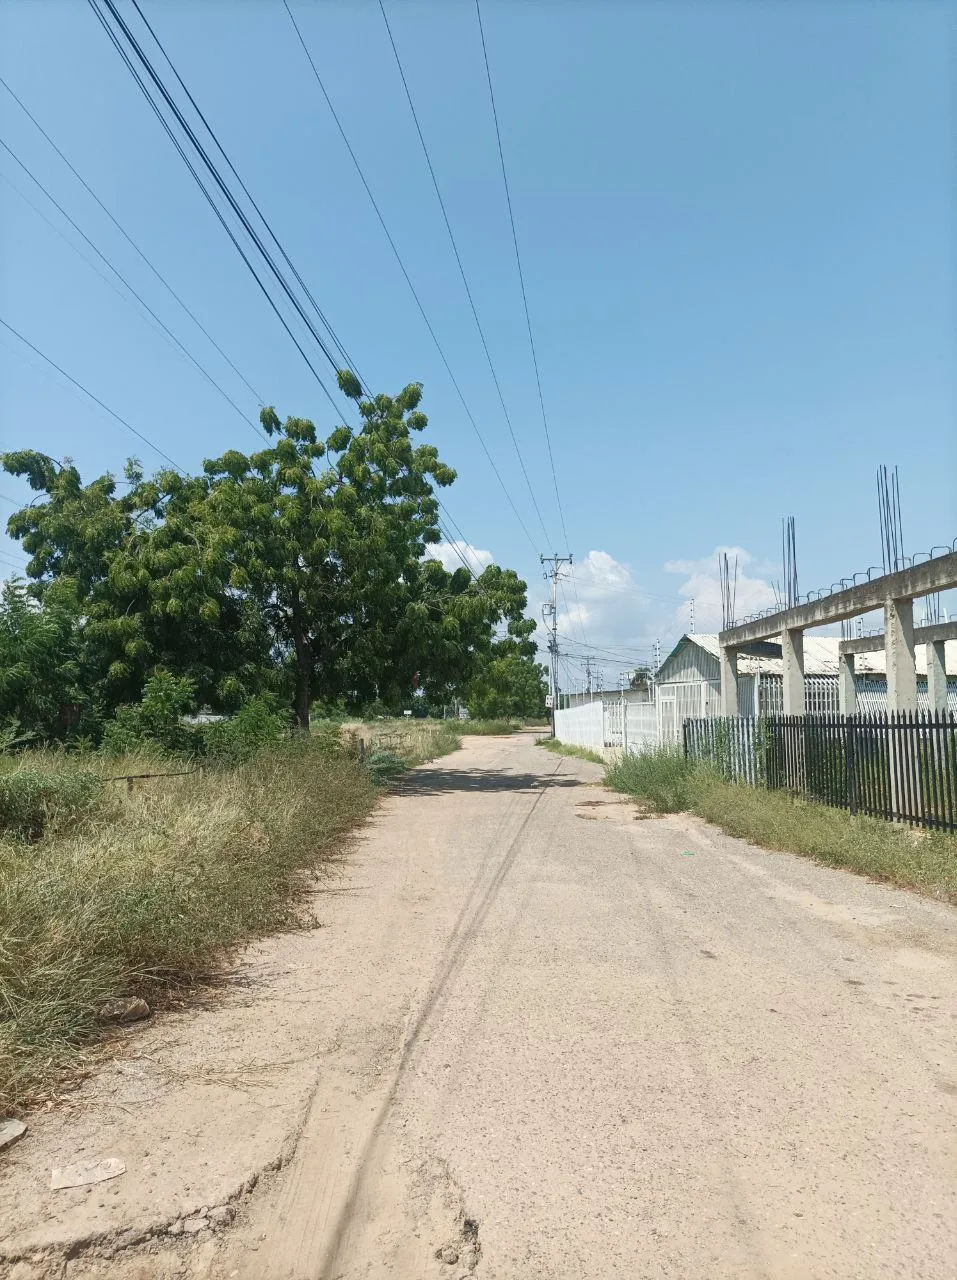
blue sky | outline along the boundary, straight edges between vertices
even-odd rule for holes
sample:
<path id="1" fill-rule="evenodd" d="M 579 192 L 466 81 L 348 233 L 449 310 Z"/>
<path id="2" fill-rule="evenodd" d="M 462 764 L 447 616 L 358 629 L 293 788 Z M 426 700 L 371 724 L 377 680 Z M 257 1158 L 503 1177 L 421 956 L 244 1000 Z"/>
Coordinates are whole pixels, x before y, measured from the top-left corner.
<path id="1" fill-rule="evenodd" d="M 666 648 L 687 624 L 687 595 L 695 593 L 699 631 L 717 622 L 716 547 L 740 548 L 743 606 L 767 603 L 780 558 L 780 517 L 796 515 L 801 588 L 822 586 L 881 560 L 874 474 L 877 463 L 900 464 L 906 550 L 926 549 L 957 534 L 957 302 L 954 66 L 957 8 L 944 2 L 726 3 L 484 0 L 483 13 L 570 549 L 581 564 L 561 629 L 591 642 L 647 652 L 657 635 Z M 538 527 L 443 226 L 376 2 L 299 0 L 293 10 L 454 371 L 532 537 L 527 540 L 501 493 L 404 282 L 279 0 L 144 0 L 146 14 L 369 384 L 387 391 L 422 380 L 432 439 L 460 474 L 446 504 L 470 545 L 521 571 L 540 602 L 539 550 L 564 552 L 528 346 L 472 0 L 391 0 L 386 8 L 549 538 Z M 84 2 L 6 0 L 0 8 L 0 72 L 267 402 L 331 428 L 335 415 L 227 240 Z M 6 183 L 0 180 L 0 315 L 188 469 L 229 446 L 253 446 L 252 431 L 129 299 L 116 294 Z M 130 452 L 157 466 L 158 458 L 0 330 L 0 444 L 73 456 L 86 476 L 120 468 Z M 0 87 L 0 134 L 252 418 L 258 403 L 185 317 Z M 5 151 L 0 170 L 74 242 L 79 240 Z M 0 492 L 16 499 L 24 487 L 4 475 Z"/>

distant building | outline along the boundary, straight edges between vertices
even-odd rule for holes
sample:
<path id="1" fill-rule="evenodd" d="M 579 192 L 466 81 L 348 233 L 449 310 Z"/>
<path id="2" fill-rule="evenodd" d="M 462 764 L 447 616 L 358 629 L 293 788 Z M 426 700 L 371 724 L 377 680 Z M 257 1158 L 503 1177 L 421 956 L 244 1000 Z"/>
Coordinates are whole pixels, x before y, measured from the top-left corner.
<path id="1" fill-rule="evenodd" d="M 685 634 L 663 662 L 655 680 L 663 740 L 679 737 L 684 718 L 720 716 L 719 643 L 716 634 Z M 741 651 L 738 660 L 740 714 L 745 715 L 781 714 L 783 710 L 783 679 L 780 643 L 761 641 Z M 808 714 L 838 714 L 838 637 L 804 636 L 805 688 Z M 884 711 L 887 705 L 885 655 L 883 650 L 854 656 L 859 713 Z M 957 712 L 957 641 L 948 641 L 945 647 L 950 709 Z M 926 656 L 923 644 L 916 647 L 919 705 L 927 706 Z"/>

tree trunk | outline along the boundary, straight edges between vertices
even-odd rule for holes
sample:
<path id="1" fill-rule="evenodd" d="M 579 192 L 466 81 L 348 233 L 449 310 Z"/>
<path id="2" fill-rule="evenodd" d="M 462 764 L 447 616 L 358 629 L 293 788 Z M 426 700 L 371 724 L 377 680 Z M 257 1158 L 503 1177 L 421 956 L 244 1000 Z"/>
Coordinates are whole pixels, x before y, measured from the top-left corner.
<path id="1" fill-rule="evenodd" d="M 298 620 L 294 616 L 293 623 L 293 637 L 296 656 L 295 691 L 294 711 L 299 731 L 308 735 L 310 731 L 312 652 L 311 644 Z"/>

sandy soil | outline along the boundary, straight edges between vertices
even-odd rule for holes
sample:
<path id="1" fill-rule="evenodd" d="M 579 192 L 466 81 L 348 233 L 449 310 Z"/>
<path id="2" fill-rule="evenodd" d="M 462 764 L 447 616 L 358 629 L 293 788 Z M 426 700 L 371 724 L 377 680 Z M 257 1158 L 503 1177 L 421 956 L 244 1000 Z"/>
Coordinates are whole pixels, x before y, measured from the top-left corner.
<path id="1" fill-rule="evenodd" d="M 753 848 L 687 818 L 641 820 L 630 805 L 596 787 L 597 767 L 551 756 L 519 737 L 467 740 L 463 751 L 417 770 L 402 792 L 385 800 L 341 879 L 316 891 L 319 928 L 253 946 L 228 985 L 189 1011 L 125 1033 L 112 1060 L 63 1107 L 33 1118 L 26 1138 L 0 1158 L 0 1273 L 18 1280 L 159 1280 L 196 1274 L 214 1280 L 356 1280 L 373 1277 L 569 1280 L 573 1277 L 806 1280 L 957 1276 L 957 911 L 793 857 Z M 126 1161 L 126 1174 L 90 1189 L 47 1191 L 53 1165 L 114 1156 Z"/>

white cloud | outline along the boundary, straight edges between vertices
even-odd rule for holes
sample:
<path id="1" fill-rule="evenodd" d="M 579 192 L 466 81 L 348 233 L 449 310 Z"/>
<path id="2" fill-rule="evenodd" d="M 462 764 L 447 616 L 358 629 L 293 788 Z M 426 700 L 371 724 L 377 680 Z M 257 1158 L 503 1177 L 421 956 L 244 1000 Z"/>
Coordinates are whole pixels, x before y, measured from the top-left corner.
<path id="1" fill-rule="evenodd" d="M 457 540 L 451 542 L 441 542 L 428 547 L 425 557 L 439 561 L 448 573 L 463 567 L 463 558 L 475 574 L 480 574 L 484 568 L 494 561 L 491 551 L 477 548 L 465 541 Z"/>
<path id="2" fill-rule="evenodd" d="M 690 599 L 695 598 L 695 630 L 703 632 L 720 630 L 721 614 L 718 554 L 726 551 L 733 566 L 735 555 L 738 560 L 736 611 L 739 617 L 774 604 L 774 592 L 769 580 L 776 568 L 761 562 L 743 547 L 720 547 L 702 558 L 667 562 L 662 571 L 682 577 L 670 592 L 666 585 L 655 593 L 644 586 L 629 566 L 603 550 L 593 550 L 573 565 L 574 579 L 567 570 L 558 597 L 559 648 L 567 657 L 571 678 L 578 680 L 584 653 L 595 653 L 594 665 L 602 669 L 605 687 L 614 687 L 620 670 L 650 662 L 656 641 L 660 639 L 663 660 L 682 634 L 690 630 Z M 542 605 L 549 597 L 549 585 L 543 582 L 539 590 L 530 592 L 530 612 L 540 619 Z M 546 632 L 540 623 L 537 636 L 542 659 L 546 658 Z"/>
<path id="3" fill-rule="evenodd" d="M 560 648 L 569 653 L 584 654 L 583 644 L 607 650 L 604 657 L 609 679 L 617 680 L 617 668 L 640 665 L 650 660 L 655 638 L 672 628 L 670 601 L 655 598 L 637 581 L 630 567 L 603 550 L 592 550 L 569 569 L 564 566 L 558 596 L 557 621 Z M 543 582 L 536 599 L 529 602 L 537 617 L 541 617 L 541 604 L 549 598 L 550 588 Z M 544 652 L 547 638 L 544 627 L 540 625 L 537 639 Z"/>
<path id="4" fill-rule="evenodd" d="M 759 562 L 745 548 L 719 546 L 708 556 L 695 560 L 668 561 L 663 567 L 665 572 L 682 575 L 685 579 L 677 588 L 678 593 L 687 601 L 693 598 L 695 603 L 696 630 L 704 632 L 721 630 L 721 594 L 718 561 L 720 555 L 727 553 L 733 575 L 735 558 L 737 561 L 737 578 L 734 596 L 736 617 L 740 618 L 767 608 L 775 603 L 775 592 L 767 578 L 773 567 Z"/>

